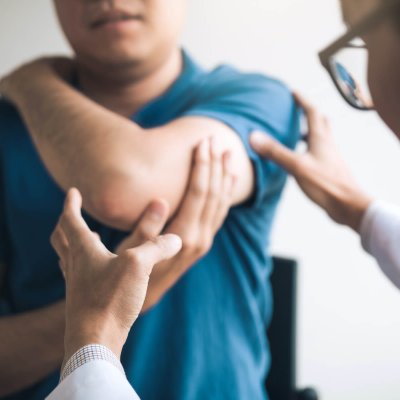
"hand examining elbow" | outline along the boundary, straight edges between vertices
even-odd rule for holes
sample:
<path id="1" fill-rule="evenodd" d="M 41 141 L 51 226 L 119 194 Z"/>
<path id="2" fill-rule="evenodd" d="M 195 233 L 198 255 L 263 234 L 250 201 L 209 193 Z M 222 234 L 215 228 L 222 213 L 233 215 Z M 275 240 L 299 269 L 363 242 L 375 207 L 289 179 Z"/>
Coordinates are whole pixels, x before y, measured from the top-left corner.
<path id="1" fill-rule="evenodd" d="M 295 97 L 298 103 L 304 110 L 306 114 L 309 128 L 308 137 L 308 150 L 304 153 L 297 153 L 288 149 L 272 138 L 264 134 L 256 133 L 251 136 L 251 143 L 256 152 L 262 156 L 278 164 L 288 171 L 296 180 L 302 190 L 311 200 L 324 209 L 335 222 L 348 226 L 358 232 L 362 219 L 372 200 L 356 183 L 340 154 L 331 132 L 328 120 L 300 95 L 296 94 Z"/>
<path id="2" fill-rule="evenodd" d="M 222 225 L 231 207 L 236 179 L 232 171 L 231 161 L 229 152 L 222 154 L 214 148 L 213 141 L 206 138 L 196 149 L 193 158 L 193 164 L 189 183 L 185 195 L 177 212 L 171 221 L 167 223 L 169 211 L 167 202 L 160 200 L 153 201 L 144 212 L 133 233 L 121 243 L 117 251 L 117 254 L 144 241 L 156 237 L 160 232 L 176 234 L 182 239 L 182 250 L 174 257 L 155 266 L 151 275 L 146 299 L 143 308 L 144 312 L 156 304 L 162 297 L 194 263 L 208 252 L 212 245 L 214 237 Z"/>
<path id="3" fill-rule="evenodd" d="M 150 276 L 153 266 L 163 260 L 173 257 L 181 249 L 181 240 L 175 235 L 160 236 L 139 246 L 122 251 L 117 255 L 112 253 L 103 245 L 98 236 L 89 229 L 81 215 L 82 198 L 76 189 L 71 189 L 67 196 L 63 213 L 50 239 L 60 259 L 60 265 L 65 277 L 66 285 L 66 319 L 65 342 L 65 360 L 69 359 L 79 348 L 92 343 L 103 344 L 119 356 L 130 329 L 142 309 Z"/>

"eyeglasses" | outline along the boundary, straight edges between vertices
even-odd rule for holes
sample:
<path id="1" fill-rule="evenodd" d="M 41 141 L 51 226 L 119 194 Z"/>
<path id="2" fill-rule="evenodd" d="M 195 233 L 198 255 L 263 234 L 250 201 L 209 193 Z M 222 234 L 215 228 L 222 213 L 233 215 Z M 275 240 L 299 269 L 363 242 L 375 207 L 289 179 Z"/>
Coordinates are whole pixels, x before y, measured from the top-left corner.
<path id="1" fill-rule="evenodd" d="M 364 42 L 360 37 L 377 24 L 391 12 L 396 7 L 400 7 L 400 0 L 387 0 L 384 4 L 373 11 L 370 15 L 348 30 L 349 31 L 325 49 L 319 53 L 319 57 L 322 64 L 326 69 L 331 77 L 336 87 L 347 103 L 356 109 L 366 111 L 374 109 L 372 97 L 369 89 L 367 76 L 368 64 L 368 50 Z"/>

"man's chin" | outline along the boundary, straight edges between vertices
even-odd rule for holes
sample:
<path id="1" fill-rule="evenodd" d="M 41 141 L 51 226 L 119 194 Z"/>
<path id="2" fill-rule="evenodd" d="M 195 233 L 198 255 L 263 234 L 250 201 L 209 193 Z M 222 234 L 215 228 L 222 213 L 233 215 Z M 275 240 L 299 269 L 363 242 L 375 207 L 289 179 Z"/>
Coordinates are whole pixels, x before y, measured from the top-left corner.
<path id="1" fill-rule="evenodd" d="M 146 56 L 137 52 L 128 52 L 114 51 L 111 49 L 108 51 L 103 52 L 100 54 L 92 54 L 85 57 L 77 57 L 85 60 L 85 64 L 93 65 L 97 67 L 116 68 L 116 69 L 123 68 L 134 67 L 142 64 L 146 60 Z"/>

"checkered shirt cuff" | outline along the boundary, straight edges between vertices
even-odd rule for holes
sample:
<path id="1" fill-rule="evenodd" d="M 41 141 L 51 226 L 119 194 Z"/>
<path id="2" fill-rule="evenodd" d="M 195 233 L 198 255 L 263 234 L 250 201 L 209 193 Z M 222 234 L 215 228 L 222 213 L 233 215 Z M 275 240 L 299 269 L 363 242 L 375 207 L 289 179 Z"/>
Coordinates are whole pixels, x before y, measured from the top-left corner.
<path id="1" fill-rule="evenodd" d="M 68 376 L 73 373 L 76 369 L 89 362 L 97 360 L 103 360 L 108 362 L 115 366 L 125 377 L 125 373 L 121 363 L 112 351 L 106 347 L 102 345 L 96 344 L 91 344 L 85 346 L 79 350 L 69 359 L 65 365 L 61 374 L 60 382 L 64 380 Z"/>

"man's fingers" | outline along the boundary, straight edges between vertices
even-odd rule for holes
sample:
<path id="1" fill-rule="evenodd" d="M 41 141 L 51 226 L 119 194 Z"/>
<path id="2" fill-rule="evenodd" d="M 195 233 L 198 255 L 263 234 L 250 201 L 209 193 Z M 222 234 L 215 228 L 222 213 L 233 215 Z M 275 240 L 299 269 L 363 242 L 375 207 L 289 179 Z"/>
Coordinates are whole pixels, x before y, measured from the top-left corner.
<path id="1" fill-rule="evenodd" d="M 178 235 L 171 234 L 160 236 L 150 241 L 148 241 L 142 245 L 133 249 L 127 250 L 124 255 L 133 266 L 136 269 L 144 270 L 146 274 L 150 274 L 154 265 L 158 264 L 162 261 L 167 260 L 175 256 L 182 248 L 182 242 Z"/>
<path id="2" fill-rule="evenodd" d="M 214 233 L 220 228 L 226 217 L 232 204 L 233 194 L 236 181 L 236 176 L 234 175 L 232 161 L 231 152 L 226 152 L 223 157 L 223 167 L 224 175 L 221 190 L 220 200 L 214 217 L 213 226 L 213 231 Z"/>
<path id="3" fill-rule="evenodd" d="M 172 228 L 177 221 L 196 221 L 196 223 L 200 220 L 209 189 L 210 171 L 210 139 L 204 139 L 195 151 L 194 158 L 194 164 L 192 170 L 188 188 L 185 195 L 181 206 L 177 215 L 172 223 L 170 228 Z"/>
<path id="4" fill-rule="evenodd" d="M 70 245 L 73 246 L 80 241 L 84 239 L 83 235 L 91 232 L 81 215 L 82 199 L 80 192 L 77 189 L 73 188 L 68 191 L 64 205 L 64 209 L 62 215 L 60 219 L 60 225 L 62 229 L 65 234 Z"/>
<path id="5" fill-rule="evenodd" d="M 298 159 L 298 155 L 281 144 L 277 141 L 266 134 L 260 132 L 256 132 L 251 135 L 250 140 L 251 145 L 255 151 L 263 157 L 272 161 L 278 164 L 288 171 L 291 174 L 296 175 L 298 172 L 298 168 L 299 164 Z"/>
<path id="6" fill-rule="evenodd" d="M 144 212 L 141 218 L 137 224 L 132 234 L 121 243 L 117 250 L 119 254 L 123 251 L 137 246 L 148 240 L 156 237 L 160 234 L 168 220 L 169 212 L 169 204 L 164 200 L 155 200 L 151 202 Z"/>
<path id="7" fill-rule="evenodd" d="M 210 155 L 211 159 L 209 181 L 208 188 L 208 192 L 203 204 L 203 209 L 200 224 L 208 231 L 213 225 L 214 219 L 217 211 L 221 196 L 223 196 L 223 186 L 224 174 L 223 159 L 224 155 L 220 144 L 215 137 L 211 141 Z"/>

